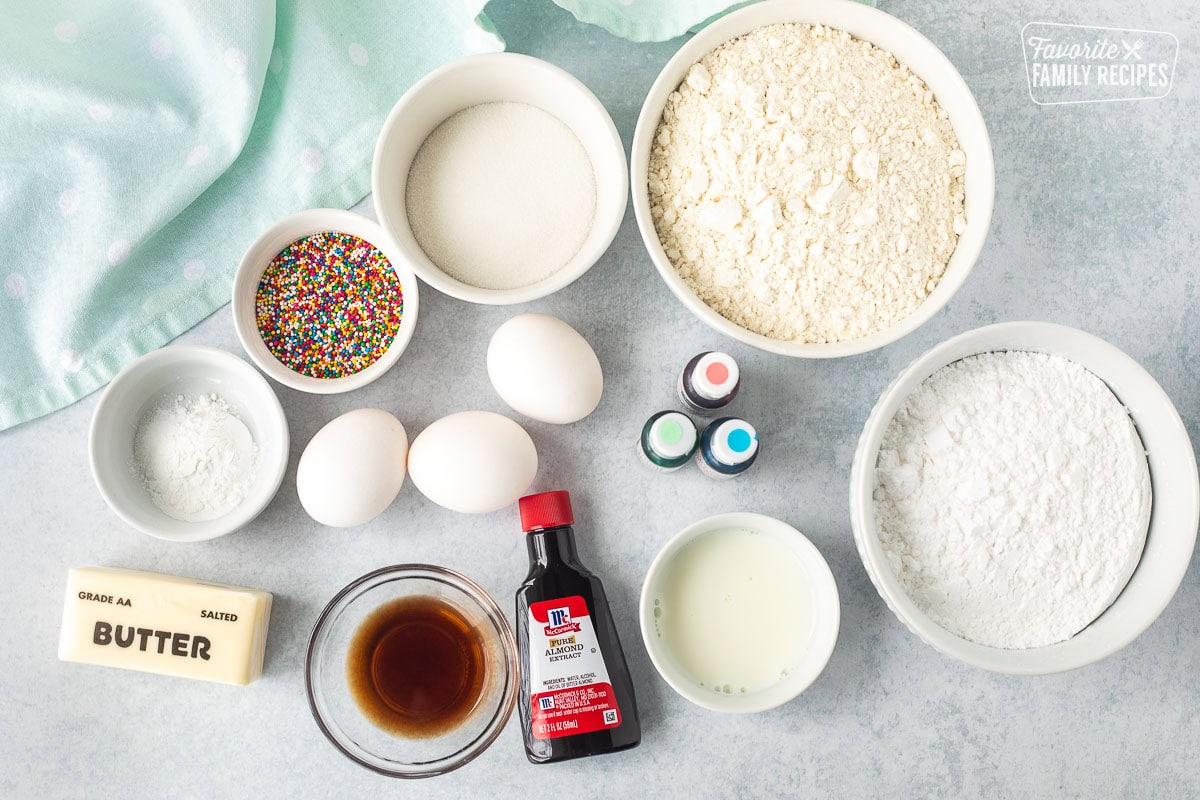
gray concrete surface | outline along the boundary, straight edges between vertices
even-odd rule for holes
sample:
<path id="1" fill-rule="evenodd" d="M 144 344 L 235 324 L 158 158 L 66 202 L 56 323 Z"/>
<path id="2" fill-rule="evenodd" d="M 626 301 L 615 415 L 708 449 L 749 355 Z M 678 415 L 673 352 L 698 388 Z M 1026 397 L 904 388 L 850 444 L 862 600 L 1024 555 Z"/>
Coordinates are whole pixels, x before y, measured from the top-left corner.
<path id="1" fill-rule="evenodd" d="M 848 521 L 847 483 L 854 442 L 875 399 L 893 375 L 919 353 L 956 333 L 994 321 L 1042 318 L 1080 327 L 1116 343 L 1144 364 L 1178 405 L 1194 441 L 1200 431 L 1200 330 L 1196 220 L 1200 215 L 1197 43 L 1200 8 L 1180 0 L 1150 4 L 1038 2 L 929 3 L 881 2 L 944 49 L 975 93 L 991 130 L 998 178 L 992 234 L 975 271 L 949 307 L 916 333 L 882 351 L 834 362 L 785 360 L 722 340 L 689 315 L 659 280 L 643 250 L 630 212 L 611 251 L 583 279 L 553 297 L 518 308 L 475 307 L 423 290 L 418 333 L 397 367 L 372 386 L 344 396 L 306 396 L 278 386 L 295 444 L 286 482 L 271 506 L 249 529 L 209 544 L 171 545 L 135 533 L 106 509 L 88 474 L 85 434 L 97 397 L 0 435 L 0 527 L 5 543 L 0 576 L 0 795 L 7 797 L 594 797 L 823 796 L 848 797 L 1187 797 L 1200 795 L 1200 698 L 1200 573 L 1194 567 L 1161 619 L 1127 649 L 1099 664 L 1070 674 L 1037 679 L 997 676 L 957 664 L 920 643 L 884 608 L 855 553 Z M 355 766 L 330 747 L 312 722 L 303 693 L 303 654 L 310 628 L 322 606 L 344 583 L 373 568 L 403 560 L 444 564 L 475 577 L 508 607 L 527 566 L 515 509 L 479 517 L 459 516 L 430 504 L 409 483 L 391 508 L 367 527 L 323 530 L 304 515 L 294 491 L 295 463 L 306 440 L 331 417 L 357 407 L 378 406 L 395 412 L 413 434 L 444 413 L 472 408 L 506 411 L 487 381 L 484 356 L 491 331 L 511 315 L 528 309 L 559 315 L 591 340 L 606 371 L 606 396 L 595 414 L 571 428 L 528 424 L 542 457 L 535 489 L 569 488 L 575 497 L 580 547 L 587 563 L 605 579 L 639 694 L 645 742 L 629 754 L 546 767 L 526 764 L 515 719 L 483 757 L 452 775 L 416 784 L 388 780 Z M 701 711 L 674 694 L 656 675 L 640 642 L 635 608 L 643 572 L 666 537 L 697 518 L 732 509 L 776 515 L 805 531 L 828 558 L 842 593 L 842 638 L 825 673 L 800 699 L 769 713 L 731 718 Z M 241 689 L 57 662 L 55 655 L 66 570 L 84 564 L 106 564 L 196 576 L 269 589 L 277 596 L 263 680 Z M 715 485 L 693 471 L 652 475 L 637 465 L 631 444 L 646 414 L 669 405 L 675 371 L 694 351 L 725 346 L 745 365 L 739 411 L 761 426 L 763 457 L 747 478 Z M 1019 32 L 1031 20 L 1166 30 L 1181 41 L 1174 90 L 1163 100 L 1059 106 L 1035 106 L 1027 89 Z M 635 46 L 580 23 L 543 0 L 498 0 L 488 9 L 513 50 L 537 55 L 572 70 L 604 100 L 628 143 L 644 92 L 678 43 Z M 180 339 L 240 351 L 227 307 Z"/>

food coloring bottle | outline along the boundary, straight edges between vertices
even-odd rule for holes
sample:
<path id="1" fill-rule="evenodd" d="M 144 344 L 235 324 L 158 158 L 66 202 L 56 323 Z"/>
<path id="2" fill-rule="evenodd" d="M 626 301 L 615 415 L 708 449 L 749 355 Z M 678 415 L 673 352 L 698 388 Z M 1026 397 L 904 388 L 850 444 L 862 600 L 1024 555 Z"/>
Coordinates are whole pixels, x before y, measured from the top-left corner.
<path id="1" fill-rule="evenodd" d="M 650 417 L 643 427 L 638 446 L 638 452 L 641 460 L 652 468 L 659 471 L 674 471 L 685 465 L 692 457 L 697 447 L 699 436 L 695 423 L 686 415 L 677 411 L 661 411 Z"/>
<path id="2" fill-rule="evenodd" d="M 685 366 L 680 376 L 677 387 L 678 394 L 685 407 L 701 415 L 713 415 L 732 401 L 737 394 L 740 384 L 739 368 L 733 358 L 726 353 L 709 351 L 695 356 Z"/>
<path id="3" fill-rule="evenodd" d="M 758 456 L 759 442 L 756 430 L 745 420 L 725 416 L 710 423 L 701 436 L 699 446 L 695 454 L 695 461 L 702 472 L 712 478 L 721 479 L 736 477 L 750 468 Z"/>
<path id="4" fill-rule="evenodd" d="M 540 764 L 630 749 L 640 743 L 640 729 L 633 686 L 601 581 L 580 563 L 575 544 L 571 503 L 567 491 L 554 491 L 522 497 L 519 502 L 522 529 L 526 532 L 530 572 L 516 594 L 516 621 L 521 677 L 519 704 L 526 754 L 531 763 Z"/>

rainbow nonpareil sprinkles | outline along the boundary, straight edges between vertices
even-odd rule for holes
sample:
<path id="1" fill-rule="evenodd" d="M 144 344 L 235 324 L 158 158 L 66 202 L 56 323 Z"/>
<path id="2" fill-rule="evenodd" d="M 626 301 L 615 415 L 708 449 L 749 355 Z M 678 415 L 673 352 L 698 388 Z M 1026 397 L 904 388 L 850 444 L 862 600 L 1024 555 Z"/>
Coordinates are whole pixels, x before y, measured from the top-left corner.
<path id="1" fill-rule="evenodd" d="M 256 325 L 269 351 L 284 365 L 301 374 L 324 379 L 335 379 L 358 373 L 378 360 L 392 344 L 403 317 L 403 293 L 397 274 L 386 257 L 372 244 L 351 234 L 330 231 L 309 235 L 286 246 L 271 262 L 261 277 L 256 294 Z"/>

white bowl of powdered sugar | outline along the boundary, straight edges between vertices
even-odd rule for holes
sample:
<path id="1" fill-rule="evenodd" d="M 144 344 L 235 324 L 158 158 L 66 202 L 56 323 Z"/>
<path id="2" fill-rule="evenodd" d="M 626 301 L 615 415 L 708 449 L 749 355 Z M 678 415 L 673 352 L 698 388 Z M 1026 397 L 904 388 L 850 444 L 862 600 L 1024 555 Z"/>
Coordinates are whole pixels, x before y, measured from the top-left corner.
<path id="1" fill-rule="evenodd" d="M 1190 561 L 1200 520 L 1200 487 L 1191 442 L 1175 407 L 1150 374 L 1117 347 L 1082 331 L 1050 323 L 1012 322 L 975 329 L 936 346 L 903 371 L 884 392 L 868 419 L 854 458 L 851 480 L 851 517 L 856 543 L 870 578 L 889 607 L 912 632 L 938 650 L 971 665 L 1012 674 L 1047 674 L 1089 665 L 1129 644 L 1159 616 L 1177 590 Z"/>
<path id="2" fill-rule="evenodd" d="M 290 438 L 283 410 L 268 382 L 249 364 L 225 350 L 194 345 L 176 345 L 158 349 L 130 363 L 109 383 L 94 412 L 89 437 L 89 453 L 94 479 L 107 504 L 121 519 L 138 530 L 161 539 L 184 542 L 204 541 L 230 533 L 252 521 L 270 502 L 280 486 L 287 463 Z"/>
<path id="3" fill-rule="evenodd" d="M 445 294 L 475 303 L 510 304 L 531 301 L 563 288 L 583 274 L 603 255 L 615 236 L 627 206 L 628 182 L 624 149 L 612 119 L 594 95 L 572 75 L 544 61 L 517 53 L 474 55 L 452 62 L 424 77 L 399 100 L 385 122 L 377 142 L 372 169 L 373 200 L 380 222 L 419 278 Z"/>
<path id="4" fill-rule="evenodd" d="M 834 357 L 866 352 L 900 339 L 936 314 L 965 281 L 985 242 L 993 207 L 994 169 L 988 133 L 974 97 L 949 60 L 916 30 L 884 12 L 847 0 L 768 0 L 727 15 L 689 40 L 668 63 L 649 92 L 637 124 L 631 152 L 631 185 L 636 219 L 652 260 L 667 286 L 705 323 L 729 336 L 766 351 L 798 357 Z"/>

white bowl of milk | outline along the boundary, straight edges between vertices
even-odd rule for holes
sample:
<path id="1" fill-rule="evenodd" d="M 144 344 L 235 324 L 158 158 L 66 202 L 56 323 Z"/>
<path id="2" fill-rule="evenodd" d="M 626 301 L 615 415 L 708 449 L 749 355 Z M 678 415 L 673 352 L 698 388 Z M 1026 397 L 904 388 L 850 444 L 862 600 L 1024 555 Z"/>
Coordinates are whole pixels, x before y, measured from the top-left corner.
<path id="1" fill-rule="evenodd" d="M 777 519 L 755 513 L 731 513 L 712 516 L 685 528 L 669 541 L 654 560 L 643 585 L 640 604 L 641 635 L 653 663 L 664 680 L 682 696 L 703 708 L 726 713 L 753 713 L 777 707 L 801 694 L 821 673 L 830 658 L 839 633 L 840 607 L 836 582 L 823 556 L 801 532 Z"/>

